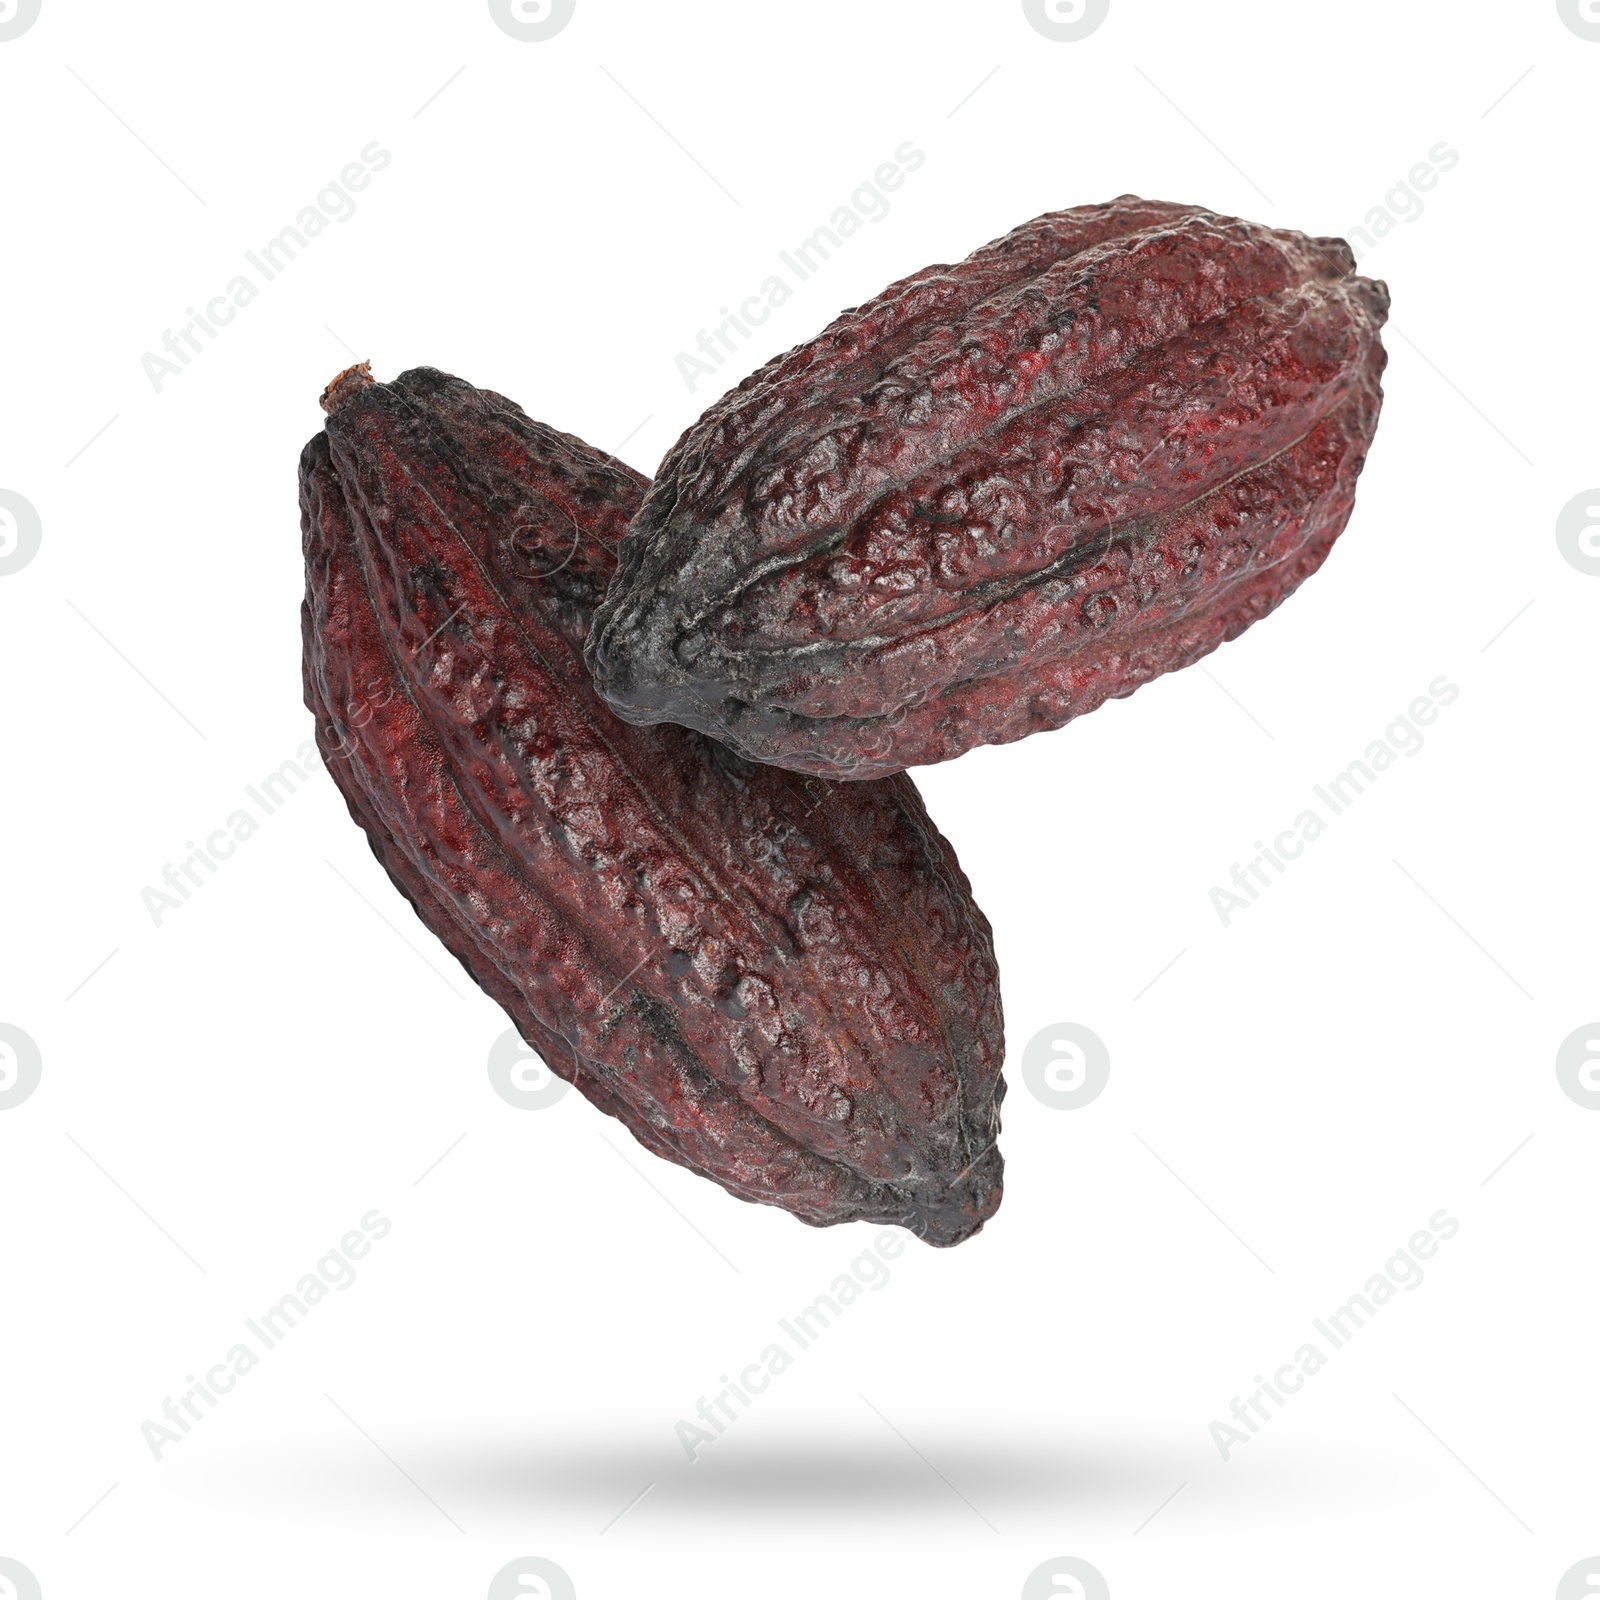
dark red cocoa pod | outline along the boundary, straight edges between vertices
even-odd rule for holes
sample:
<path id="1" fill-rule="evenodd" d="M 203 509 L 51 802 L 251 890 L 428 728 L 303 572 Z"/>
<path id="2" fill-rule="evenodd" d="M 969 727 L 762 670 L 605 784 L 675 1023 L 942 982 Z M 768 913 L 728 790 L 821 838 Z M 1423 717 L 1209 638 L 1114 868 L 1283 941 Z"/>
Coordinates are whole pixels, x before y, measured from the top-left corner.
<path id="1" fill-rule="evenodd" d="M 1057 726 L 1209 652 L 1269 612 L 1319 566 L 1346 522 L 1381 402 L 1386 286 L 1356 275 L 1349 246 L 1175 205 L 1129 197 L 1038 218 L 954 266 L 932 266 L 843 315 L 816 339 L 774 360 L 713 406 L 670 450 L 622 547 L 619 572 L 596 616 L 587 651 L 600 690 L 622 717 L 643 724 L 670 720 L 714 734 L 756 760 L 833 777 L 872 778 Z"/>
<path id="2" fill-rule="evenodd" d="M 774 1204 L 815 1225 L 863 1219 L 903 1224 L 933 1244 L 955 1244 L 978 1230 L 1000 1202 L 1001 1010 L 989 927 L 950 848 L 933 827 L 909 778 L 843 786 L 755 765 L 696 732 L 623 724 L 597 696 L 581 657 L 584 639 L 647 481 L 600 451 L 530 420 L 507 399 L 427 368 L 378 385 L 360 371 L 329 386 L 327 425 L 301 455 L 301 502 L 308 585 L 304 616 L 306 698 L 328 768 L 396 886 L 549 1065 L 656 1153 L 713 1180 L 742 1199 Z"/>

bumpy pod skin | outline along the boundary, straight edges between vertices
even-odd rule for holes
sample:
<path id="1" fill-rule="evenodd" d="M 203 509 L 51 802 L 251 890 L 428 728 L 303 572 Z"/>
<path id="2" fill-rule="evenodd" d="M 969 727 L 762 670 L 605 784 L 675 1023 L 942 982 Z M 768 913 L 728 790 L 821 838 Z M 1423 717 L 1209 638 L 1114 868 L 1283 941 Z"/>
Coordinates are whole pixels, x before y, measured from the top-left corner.
<path id="1" fill-rule="evenodd" d="M 1001 1202 L 1002 1019 L 989 926 L 909 778 L 843 786 L 754 765 L 696 732 L 622 724 L 596 695 L 582 659 L 583 641 L 647 482 L 619 461 L 530 420 L 509 400 L 428 368 L 377 385 L 359 371 L 329 387 L 327 428 L 306 446 L 299 471 L 308 590 L 303 612 L 305 696 L 327 766 L 393 882 L 548 1064 L 650 1148 L 748 1200 L 778 1205 L 814 1226 L 863 1219 L 902 1224 L 938 1246 L 975 1233 Z"/>
<path id="2" fill-rule="evenodd" d="M 1345 241 L 1265 228 L 1196 207 L 1124 198 L 1037 218 L 954 266 L 936 265 L 900 282 L 760 370 L 708 410 L 670 450 L 622 547 L 619 573 L 596 616 L 586 653 L 601 692 L 622 717 L 643 724 L 668 720 L 711 733 L 756 760 L 829 777 L 869 779 L 1057 726 L 1217 648 L 1273 609 L 1319 566 L 1346 522 L 1380 407 L 1387 287 L 1357 275 Z"/>

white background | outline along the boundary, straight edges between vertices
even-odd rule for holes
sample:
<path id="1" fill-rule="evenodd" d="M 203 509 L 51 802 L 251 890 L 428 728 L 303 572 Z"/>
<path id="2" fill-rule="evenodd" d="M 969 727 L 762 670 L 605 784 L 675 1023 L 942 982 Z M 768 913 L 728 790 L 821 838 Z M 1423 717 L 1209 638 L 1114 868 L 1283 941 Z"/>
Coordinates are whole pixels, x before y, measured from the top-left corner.
<path id="1" fill-rule="evenodd" d="M 5 833 L 0 1020 L 37 1042 L 41 1085 L 0 1120 L 0 1548 L 53 1600 L 84 1596 L 484 1596 L 496 1571 L 525 1554 L 560 1564 L 581 1596 L 1012 1596 L 1051 1557 L 1092 1562 L 1115 1597 L 1554 1596 L 1567 1569 L 1596 1553 L 1597 1114 L 1561 1091 L 1556 1049 L 1595 1016 L 1594 577 L 1561 557 L 1557 513 L 1596 481 L 1593 108 L 1600 53 L 1544 0 L 1524 4 L 1123 0 L 1079 43 L 1044 38 L 1016 2 L 786 5 L 584 0 L 558 37 L 519 43 L 479 4 L 44 4 L 37 23 L 0 47 L 6 212 L 0 484 L 38 509 L 40 553 L 0 581 Z M 410 914 L 321 771 L 158 928 L 140 894 L 302 745 L 296 461 L 325 382 L 353 357 L 454 371 L 647 470 L 720 389 L 898 276 L 963 254 L 1036 213 L 1135 191 L 1323 234 L 1358 226 L 1442 140 L 1460 159 L 1362 262 L 1393 290 L 1385 411 L 1351 524 L 1321 575 L 1240 642 L 1061 731 L 916 774 L 995 928 L 1010 1041 L 1006 1202 L 982 1235 L 950 1252 L 908 1243 L 892 1271 L 691 1465 L 673 1429 L 878 1237 L 865 1226 L 814 1232 L 651 1158 L 575 1093 L 539 1112 L 497 1098 L 484 1063 L 506 1020 Z M 158 1463 L 139 1430 L 374 1207 L 393 1223 L 360 1270 Z M 927 161 L 716 377 L 689 393 L 674 360 L 909 139 Z M 1460 697 L 1270 890 L 1225 929 L 1207 896 L 1443 674 Z M 1208 1430 L 1443 1207 L 1461 1228 L 1404 1291 L 1226 1463 Z M 158 394 L 140 362 L 373 140 L 393 155 L 358 201 Z M 1084 1110 L 1049 1109 L 1020 1082 L 1023 1046 L 1061 1021 L 1094 1029 L 1111 1051 L 1110 1087 Z"/>

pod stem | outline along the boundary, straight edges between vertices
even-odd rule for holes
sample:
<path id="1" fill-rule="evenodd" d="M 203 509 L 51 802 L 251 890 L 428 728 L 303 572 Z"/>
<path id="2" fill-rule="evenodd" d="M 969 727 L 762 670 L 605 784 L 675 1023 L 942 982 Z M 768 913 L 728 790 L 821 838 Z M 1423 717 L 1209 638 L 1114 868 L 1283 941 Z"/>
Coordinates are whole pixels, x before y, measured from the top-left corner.
<path id="1" fill-rule="evenodd" d="M 340 409 L 361 390 L 373 383 L 370 360 L 364 360 L 341 371 L 328 385 L 320 397 L 319 403 L 324 412 L 331 415 Z"/>

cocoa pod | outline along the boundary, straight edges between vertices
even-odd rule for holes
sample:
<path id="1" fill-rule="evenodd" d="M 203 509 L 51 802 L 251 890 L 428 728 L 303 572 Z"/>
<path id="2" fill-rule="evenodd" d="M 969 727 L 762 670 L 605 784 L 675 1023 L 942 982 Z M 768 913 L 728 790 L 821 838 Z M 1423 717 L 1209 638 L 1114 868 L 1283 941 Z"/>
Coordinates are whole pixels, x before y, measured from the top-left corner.
<path id="1" fill-rule="evenodd" d="M 597 696 L 582 659 L 583 640 L 647 481 L 606 454 L 530 420 L 507 399 L 427 368 L 378 385 L 360 368 L 329 386 L 326 429 L 306 445 L 299 470 L 308 595 L 303 609 L 305 694 L 327 766 L 392 881 L 547 1064 L 655 1153 L 715 1181 L 739 1198 L 778 1205 L 816 1226 L 863 1218 L 905 1225 L 932 1244 L 951 1245 L 975 1233 L 1000 1202 L 1001 1010 L 989 926 L 909 778 L 842 786 L 758 766 L 688 729 L 629 727 Z"/>
<path id="2" fill-rule="evenodd" d="M 933 265 L 838 318 L 820 337 L 775 359 L 710 408 L 671 448 L 623 545 L 619 573 L 596 616 L 587 651 L 600 690 L 621 716 L 641 724 L 670 720 L 711 733 L 756 760 L 835 777 L 870 778 L 1057 726 L 1207 653 L 1268 613 L 1320 565 L 1346 522 L 1380 406 L 1387 287 L 1357 275 L 1345 241 L 1269 229 L 1194 207 L 1124 198 L 1037 218 L 954 266 Z"/>

